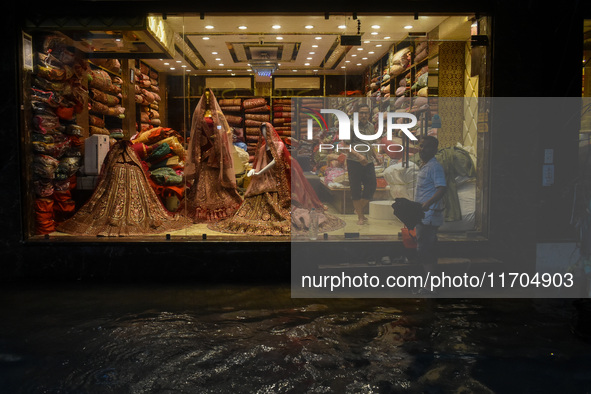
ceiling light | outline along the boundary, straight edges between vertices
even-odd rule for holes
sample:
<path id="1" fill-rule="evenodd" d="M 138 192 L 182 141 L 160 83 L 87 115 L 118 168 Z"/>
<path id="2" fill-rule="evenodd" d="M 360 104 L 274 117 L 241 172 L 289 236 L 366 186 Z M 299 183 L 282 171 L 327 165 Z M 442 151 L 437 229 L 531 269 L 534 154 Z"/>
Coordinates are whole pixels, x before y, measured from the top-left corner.
<path id="1" fill-rule="evenodd" d="M 209 40 L 210 38 L 206 36 L 202 37 L 203 40 Z"/>
<path id="2" fill-rule="evenodd" d="M 339 25 L 338 28 L 341 29 L 346 29 L 346 26 L 344 25 Z"/>
<path id="3" fill-rule="evenodd" d="M 219 66 L 222 67 L 225 65 L 222 63 L 220 63 Z"/>
<path id="4" fill-rule="evenodd" d="M 304 65 L 306 66 L 310 66 L 310 63 L 305 63 Z"/>
<path id="5" fill-rule="evenodd" d="M 370 52 L 367 53 L 369 54 L 374 54 L 375 52 L 374 51 L 370 51 Z"/>
<path id="6" fill-rule="evenodd" d="M 311 25 L 306 25 L 305 28 L 308 29 L 312 29 L 315 27 Z"/>
<path id="7" fill-rule="evenodd" d="M 235 73 L 231 73 L 232 77 L 233 76 L 237 75 Z"/>
<path id="8" fill-rule="evenodd" d="M 247 27 L 245 26 L 239 26 L 238 29 L 243 30 L 247 29 Z"/>
<path id="9" fill-rule="evenodd" d="M 174 67 L 170 67 L 170 70 L 175 70 L 175 68 Z"/>
<path id="10" fill-rule="evenodd" d="M 377 35 L 380 33 L 376 32 L 371 32 L 371 35 Z"/>
<path id="11" fill-rule="evenodd" d="M 189 69 L 184 70 L 187 72 L 188 72 L 192 71 Z"/>
<path id="12" fill-rule="evenodd" d="M 248 72 L 252 72 L 252 69 L 247 69 Z"/>
<path id="13" fill-rule="evenodd" d="M 305 58 L 308 60 L 312 60 L 314 58 L 310 57 Z"/>
<path id="14" fill-rule="evenodd" d="M 342 70 L 343 69 L 347 68 L 345 66 L 341 66 Z"/>
<path id="15" fill-rule="evenodd" d="M 216 61 L 221 61 L 221 58 L 215 58 Z"/>
<path id="16" fill-rule="evenodd" d="M 368 40 L 364 41 L 364 43 L 371 43 L 369 42 L 371 41 Z"/>
<path id="17" fill-rule="evenodd" d="M 277 66 L 281 66 L 281 63 L 278 63 Z"/>
<path id="18" fill-rule="evenodd" d="M 161 61 L 163 61 L 163 59 L 158 59 Z"/>
<path id="19" fill-rule="evenodd" d="M 317 40 L 321 40 L 323 38 L 319 36 L 318 36 L 314 38 Z"/>
<path id="20" fill-rule="evenodd" d="M 358 63 L 357 66 L 361 66 L 362 64 L 363 63 Z"/>
<path id="21" fill-rule="evenodd" d="M 208 69 L 207 72 L 212 72 L 212 70 L 210 69 Z"/>
<path id="22" fill-rule="evenodd" d="M 283 37 L 279 36 L 277 36 L 276 39 L 279 40 L 283 40 Z"/>
<path id="23" fill-rule="evenodd" d="M 367 57 L 363 57 L 362 60 L 367 60 L 368 58 Z"/>
<path id="24" fill-rule="evenodd" d="M 188 67 L 185 65 L 180 66 L 183 68 L 184 68 Z"/>
<path id="25" fill-rule="evenodd" d="M 392 37 L 389 36 L 385 36 L 384 39 L 389 39 Z"/>
<path id="26" fill-rule="evenodd" d="M 212 29 L 215 27 L 211 25 L 206 25 L 205 28 L 208 29 Z"/>
<path id="27" fill-rule="evenodd" d="M 376 47 L 382 47 L 382 44 L 377 44 Z"/>
<path id="28" fill-rule="evenodd" d="M 183 61 L 177 60 L 176 63 L 181 63 Z"/>
<path id="29" fill-rule="evenodd" d="M 312 51 L 313 52 L 309 52 L 310 55 L 312 55 L 316 53 Z"/>
<path id="30" fill-rule="evenodd" d="M 213 55 L 217 55 L 219 53 L 217 52 L 212 52 Z"/>
<path id="31" fill-rule="evenodd" d="M 372 25 L 371 28 L 375 29 L 379 29 L 381 27 L 378 25 Z"/>
<path id="32" fill-rule="evenodd" d="M 353 57 L 354 57 L 358 56 L 355 54 L 350 55 Z"/>
<path id="33" fill-rule="evenodd" d="M 406 25 L 408 26 L 404 26 L 404 29 L 411 29 L 414 27 L 410 25 Z"/>
<path id="34" fill-rule="evenodd" d="M 319 71 L 316 69 L 312 71 L 317 72 Z"/>
<path id="35" fill-rule="evenodd" d="M 292 70 L 293 72 L 297 72 L 297 70 L 295 69 Z"/>
<path id="36" fill-rule="evenodd" d="M 350 60 L 346 60 L 345 63 L 350 63 Z"/>
<path id="37" fill-rule="evenodd" d="M 362 47 L 358 47 L 357 50 L 360 51 L 364 49 Z"/>
<path id="38" fill-rule="evenodd" d="M 318 48 L 319 46 L 315 44 L 316 45 L 312 45 L 313 48 Z"/>
<path id="39" fill-rule="evenodd" d="M 228 72 L 232 72 L 232 70 L 230 69 L 227 70 Z"/>
<path id="40" fill-rule="evenodd" d="M 168 66 L 169 64 L 170 63 L 166 62 L 163 64 Z"/>
<path id="41" fill-rule="evenodd" d="M 114 40 L 117 42 L 120 42 L 121 40 L 122 39 L 118 38 Z"/>
<path id="42" fill-rule="evenodd" d="M 272 28 L 275 29 L 279 29 L 282 27 L 279 25 L 273 25 Z"/>

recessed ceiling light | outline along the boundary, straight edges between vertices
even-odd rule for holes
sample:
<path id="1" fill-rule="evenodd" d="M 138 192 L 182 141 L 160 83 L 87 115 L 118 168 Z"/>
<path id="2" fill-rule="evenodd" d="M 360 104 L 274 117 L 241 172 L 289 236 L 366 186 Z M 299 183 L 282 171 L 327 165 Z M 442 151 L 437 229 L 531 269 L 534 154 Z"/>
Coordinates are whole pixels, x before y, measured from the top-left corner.
<path id="1" fill-rule="evenodd" d="M 227 70 L 228 72 L 232 72 L 232 70 L 230 69 Z"/>
<path id="2" fill-rule="evenodd" d="M 389 36 L 385 36 L 384 39 L 389 39 L 392 37 Z"/>
<path id="3" fill-rule="evenodd" d="M 276 64 L 279 66 L 281 66 L 281 63 Z"/>
<path id="4" fill-rule="evenodd" d="M 235 73 L 231 73 L 232 77 L 233 76 L 237 75 Z"/>
<path id="5" fill-rule="evenodd" d="M 313 48 L 318 48 L 319 46 L 315 44 L 316 45 L 312 45 Z"/>
<path id="6" fill-rule="evenodd" d="M 175 70 L 175 68 L 174 67 L 170 67 L 170 70 Z"/>
<path id="7" fill-rule="evenodd" d="M 279 40 L 283 40 L 283 37 L 279 36 L 277 36 L 276 39 Z"/>
<path id="8" fill-rule="evenodd" d="M 357 50 L 360 51 L 364 49 L 362 47 L 358 47 Z"/>
<path id="9" fill-rule="evenodd" d="M 345 66 L 341 66 L 342 70 L 343 69 L 347 68 Z"/>
<path id="10" fill-rule="evenodd" d="M 189 69 L 184 70 L 187 72 L 188 72 L 192 71 Z"/>
<path id="11" fill-rule="evenodd" d="M 371 32 L 371 35 L 377 35 L 380 33 L 376 32 Z"/>
<path id="12" fill-rule="evenodd" d="M 321 40 L 323 38 L 319 36 L 318 36 L 314 38 L 317 40 Z"/>
<path id="13" fill-rule="evenodd" d="M 371 28 L 375 29 L 379 29 L 381 27 L 378 25 L 372 25 Z"/>
<path id="14" fill-rule="evenodd" d="M 310 65 L 310 63 L 306 63 L 303 65 L 308 66 Z"/>
<path id="15" fill-rule="evenodd" d="M 272 28 L 275 29 L 279 29 L 282 27 L 279 25 L 273 25 Z"/>
<path id="16" fill-rule="evenodd" d="M 357 66 L 361 66 L 362 64 L 363 63 L 358 63 Z"/>
<path id="17" fill-rule="evenodd" d="M 316 53 L 312 51 L 308 53 L 310 54 L 311 55 L 315 54 Z"/>
<path id="18" fill-rule="evenodd" d="M 181 63 L 183 61 L 177 60 L 176 63 Z"/>
<path id="19" fill-rule="evenodd" d="M 216 61 L 221 61 L 221 58 L 215 58 Z"/>
<path id="20" fill-rule="evenodd" d="M 220 68 L 221 67 L 225 65 L 222 63 L 219 64 Z"/>
<path id="21" fill-rule="evenodd" d="M 367 57 L 363 57 L 362 60 L 367 60 L 368 58 Z"/>
<path id="22" fill-rule="evenodd" d="M 346 26 L 344 25 L 339 25 L 338 28 L 341 29 L 346 29 Z"/>
<path id="23" fill-rule="evenodd" d="M 371 41 L 368 40 L 364 41 L 364 43 L 371 43 L 369 42 Z"/>
<path id="24" fill-rule="evenodd" d="M 247 29 L 247 27 L 245 26 L 239 26 L 238 29 L 243 30 Z"/>
<path id="25" fill-rule="evenodd" d="M 251 69 L 247 69 L 248 72 L 251 72 L 253 70 Z"/>
<path id="26" fill-rule="evenodd" d="M 350 63 L 350 60 L 346 60 L 345 63 Z"/>
<path id="27" fill-rule="evenodd" d="M 202 37 L 203 40 L 209 40 L 210 38 L 206 36 Z"/>
<path id="28" fill-rule="evenodd" d="M 308 29 L 312 29 L 315 27 L 311 25 L 306 25 L 305 28 Z"/>
<path id="29" fill-rule="evenodd" d="M 297 72 L 297 70 L 295 69 L 292 70 L 293 72 Z"/>
<path id="30" fill-rule="evenodd" d="M 406 25 L 408 26 L 404 26 L 404 29 L 411 29 L 414 27 L 411 25 Z"/>
<path id="31" fill-rule="evenodd" d="M 180 66 L 183 68 L 184 68 L 188 67 L 185 65 Z"/>
<path id="32" fill-rule="evenodd" d="M 167 62 L 165 62 L 164 65 L 169 65 L 169 63 Z"/>
<path id="33" fill-rule="evenodd" d="M 213 55 L 217 55 L 218 53 L 219 52 L 214 52 L 216 51 L 212 52 Z"/>
<path id="34" fill-rule="evenodd" d="M 316 69 L 312 71 L 317 72 L 319 71 Z"/>
<path id="35" fill-rule="evenodd" d="M 374 51 L 370 51 L 370 52 L 367 53 L 369 54 L 374 54 L 375 52 Z"/>
<path id="36" fill-rule="evenodd" d="M 208 29 L 212 29 L 215 27 L 211 25 L 206 25 L 205 28 Z"/>
<path id="37" fill-rule="evenodd" d="M 210 69 L 208 69 L 207 72 L 212 72 L 212 70 Z"/>
<path id="38" fill-rule="evenodd" d="M 310 57 L 305 58 L 308 60 L 312 60 L 314 58 Z"/>
<path id="39" fill-rule="evenodd" d="M 382 44 L 377 44 L 376 47 L 382 47 Z"/>
<path id="40" fill-rule="evenodd" d="M 354 57 L 358 56 L 355 54 L 350 55 L 353 57 Z"/>
<path id="41" fill-rule="evenodd" d="M 158 59 L 161 61 L 163 61 L 163 59 Z"/>

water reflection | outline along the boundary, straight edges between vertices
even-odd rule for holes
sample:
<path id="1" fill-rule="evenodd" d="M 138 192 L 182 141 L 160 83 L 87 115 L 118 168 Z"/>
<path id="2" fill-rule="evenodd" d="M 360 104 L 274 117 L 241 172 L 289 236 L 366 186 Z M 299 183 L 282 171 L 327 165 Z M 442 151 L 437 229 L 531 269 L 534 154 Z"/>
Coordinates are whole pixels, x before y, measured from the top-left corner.
<path id="1" fill-rule="evenodd" d="M 105 392 L 258 393 L 310 392 L 315 393 L 466 392 L 557 392 L 583 392 L 591 386 L 587 371 L 591 363 L 590 346 L 574 337 L 569 330 L 569 302 L 544 300 L 367 300 L 318 300 L 290 299 L 288 286 L 233 286 L 140 287 L 134 286 L 51 289 L 4 289 L 0 294 L 0 391 L 11 393 L 101 393 Z"/>

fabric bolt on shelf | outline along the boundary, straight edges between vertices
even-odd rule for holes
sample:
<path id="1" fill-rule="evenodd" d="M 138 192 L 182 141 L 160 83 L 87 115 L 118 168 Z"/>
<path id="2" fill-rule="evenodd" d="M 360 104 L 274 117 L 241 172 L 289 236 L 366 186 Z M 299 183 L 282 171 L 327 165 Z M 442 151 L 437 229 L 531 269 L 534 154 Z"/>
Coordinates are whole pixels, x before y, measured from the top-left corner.
<path id="1" fill-rule="evenodd" d="M 241 106 L 220 106 L 221 109 L 223 113 L 230 112 L 241 112 L 242 110 Z"/>
<path id="2" fill-rule="evenodd" d="M 270 121 L 270 115 L 256 114 L 245 114 L 245 117 L 246 121 L 251 120 L 259 122 L 266 122 Z"/>
<path id="3" fill-rule="evenodd" d="M 270 106 L 266 105 L 263 105 L 259 106 L 246 109 L 246 106 L 245 109 L 245 113 L 257 113 L 270 112 Z"/>
<path id="4" fill-rule="evenodd" d="M 260 133 L 260 129 L 257 127 L 245 127 L 246 135 L 259 135 Z"/>
<path id="5" fill-rule="evenodd" d="M 241 125 L 243 121 L 243 118 L 239 116 L 229 115 L 225 115 L 225 118 L 228 124 L 233 125 Z"/>
<path id="6" fill-rule="evenodd" d="M 240 107 L 242 103 L 242 99 L 220 99 L 218 102 L 218 103 L 220 107 L 229 106 L 238 106 Z"/>
<path id="7" fill-rule="evenodd" d="M 274 112 L 274 118 L 292 118 L 293 116 L 293 112 L 289 111 L 285 112 L 286 111 L 276 111 L 278 112 Z"/>
<path id="8" fill-rule="evenodd" d="M 245 126 L 250 127 L 259 127 L 264 123 L 262 122 L 248 119 L 244 121 L 245 125 Z"/>

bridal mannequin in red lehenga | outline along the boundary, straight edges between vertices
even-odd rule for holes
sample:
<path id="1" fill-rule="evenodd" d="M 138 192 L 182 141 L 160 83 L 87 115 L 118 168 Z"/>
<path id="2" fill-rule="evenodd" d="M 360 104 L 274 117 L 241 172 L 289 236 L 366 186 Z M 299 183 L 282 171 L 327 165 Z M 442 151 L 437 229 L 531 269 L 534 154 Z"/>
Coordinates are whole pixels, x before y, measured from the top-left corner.
<path id="1" fill-rule="evenodd" d="M 196 222 L 215 222 L 232 216 L 243 201 L 237 191 L 231 151 L 231 130 L 212 92 L 207 89 L 194 111 L 192 120 L 191 135 L 185 172 L 186 179 L 191 185 L 183 204 L 182 212 Z"/>
<path id="2" fill-rule="evenodd" d="M 290 220 L 290 168 L 289 153 L 281 139 L 270 123 L 264 123 L 261 127 L 261 132 L 254 159 L 254 169 L 250 170 L 247 175 L 253 177 L 245 193 L 245 198 L 239 209 L 232 218 L 207 226 L 211 229 L 219 232 L 258 235 L 289 235 L 291 227 Z"/>
<path id="3" fill-rule="evenodd" d="M 174 216 L 165 209 L 160 200 L 151 187 L 147 177 L 142 168 L 141 162 L 128 141 L 120 141 L 111 148 L 105 159 L 100 175 L 100 180 L 90 200 L 71 218 L 57 227 L 58 231 L 75 235 L 106 236 L 130 236 L 163 233 L 167 231 L 177 230 L 190 226 L 191 222 L 187 219 L 179 216 Z"/>

